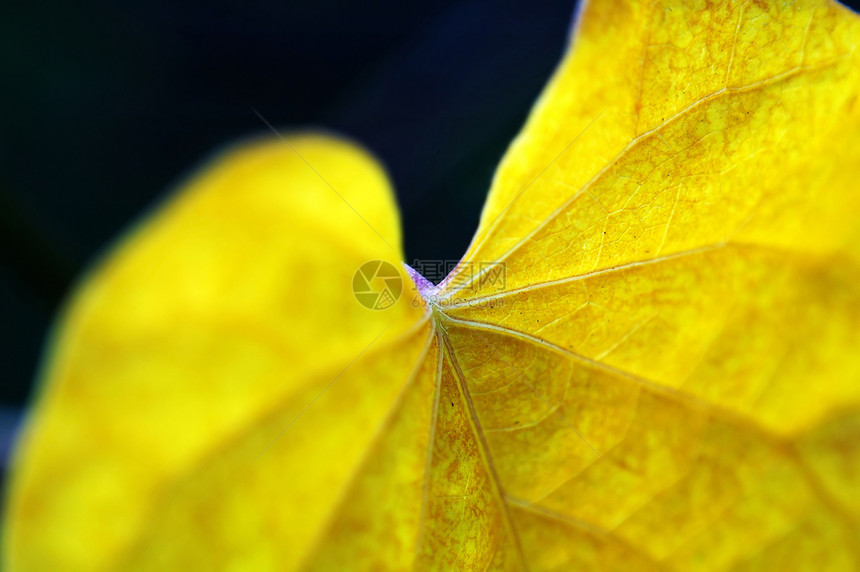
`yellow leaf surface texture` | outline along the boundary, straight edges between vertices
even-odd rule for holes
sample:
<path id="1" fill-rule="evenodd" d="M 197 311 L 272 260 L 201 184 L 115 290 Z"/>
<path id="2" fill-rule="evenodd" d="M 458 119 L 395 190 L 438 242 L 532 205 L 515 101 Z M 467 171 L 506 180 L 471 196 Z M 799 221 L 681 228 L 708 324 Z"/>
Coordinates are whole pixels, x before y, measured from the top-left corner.
<path id="1" fill-rule="evenodd" d="M 121 241 L 87 277 L 62 317 L 43 374 L 43 388 L 17 448 L 6 504 L 4 556 L 7 569 L 451 570 L 856 569 L 860 566 L 860 103 L 860 19 L 833 2 L 722 2 L 592 0 L 581 9 L 570 49 L 496 173 L 474 240 L 458 268 L 434 288 L 402 270 L 399 219 L 386 175 L 374 160 L 352 142 L 314 133 L 250 142 L 223 155 Z M 351 286 L 356 269 L 373 259 L 395 264 L 405 291 L 390 308 L 374 311 L 356 302 Z"/>

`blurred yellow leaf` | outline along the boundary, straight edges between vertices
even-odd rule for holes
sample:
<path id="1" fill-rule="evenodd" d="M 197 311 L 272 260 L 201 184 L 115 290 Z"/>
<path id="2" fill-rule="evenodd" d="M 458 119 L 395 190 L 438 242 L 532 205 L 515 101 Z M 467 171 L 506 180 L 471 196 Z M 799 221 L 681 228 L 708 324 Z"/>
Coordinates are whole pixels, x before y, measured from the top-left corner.
<path id="1" fill-rule="evenodd" d="M 351 289 L 379 291 L 379 270 L 401 259 L 397 213 L 384 175 L 364 153 L 348 142 L 313 135 L 249 144 L 223 157 L 121 243 L 86 280 L 62 319 L 40 396 L 15 457 L 6 518 L 5 559 L 9 569 L 556 569 L 856 569 L 860 564 L 860 136 L 859 18 L 831 2 L 629 2 L 598 0 L 584 7 L 572 48 L 498 170 L 474 241 L 459 267 L 437 288 L 423 283 L 372 308 Z M 412 284 L 399 269 L 385 279 Z"/>

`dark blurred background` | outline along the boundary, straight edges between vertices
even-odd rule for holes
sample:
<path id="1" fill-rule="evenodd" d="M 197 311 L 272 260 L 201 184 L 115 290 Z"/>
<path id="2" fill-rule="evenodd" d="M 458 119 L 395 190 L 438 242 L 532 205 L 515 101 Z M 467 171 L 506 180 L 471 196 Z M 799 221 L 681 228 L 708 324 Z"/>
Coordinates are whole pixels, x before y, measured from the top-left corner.
<path id="1" fill-rule="evenodd" d="M 407 259 L 459 259 L 470 241 L 495 167 L 562 54 L 574 12 L 574 1 L 466 0 L 430 3 L 327 1 L 314 2 L 217 0 L 198 6 L 162 0 L 135 1 L 103 5 L 51 0 L 40 3 L 9 3 L 0 10 L 0 55 L 2 119 L 0 126 L 0 418 L 0 459 L 4 459 L 10 438 L 30 394 L 46 333 L 58 307 L 92 257 L 177 181 L 214 152 L 241 137 L 267 132 L 252 106 L 279 129 L 324 126 L 352 136 L 379 155 L 394 179 L 402 214 Z"/>

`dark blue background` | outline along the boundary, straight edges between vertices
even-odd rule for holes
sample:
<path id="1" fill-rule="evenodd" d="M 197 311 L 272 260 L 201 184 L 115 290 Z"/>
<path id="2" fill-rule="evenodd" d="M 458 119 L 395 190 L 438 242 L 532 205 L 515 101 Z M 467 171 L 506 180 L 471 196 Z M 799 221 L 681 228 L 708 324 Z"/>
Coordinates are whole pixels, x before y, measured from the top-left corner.
<path id="1" fill-rule="evenodd" d="M 473 233 L 494 167 L 562 54 L 573 12 L 573 1 L 460 1 L 407 5 L 401 2 L 242 2 L 219 0 L 198 6 L 162 0 L 83 7 L 61 0 L 8 7 L 0 25 L 3 118 L 0 142 L 0 341 L 3 359 L 0 375 L 0 405 L 17 408 L 27 397 L 48 323 L 77 275 L 97 251 L 183 175 L 221 147 L 241 137 L 267 131 L 250 106 L 280 129 L 322 126 L 344 132 L 368 146 L 384 161 L 394 179 L 403 216 L 407 259 L 459 259 Z"/>

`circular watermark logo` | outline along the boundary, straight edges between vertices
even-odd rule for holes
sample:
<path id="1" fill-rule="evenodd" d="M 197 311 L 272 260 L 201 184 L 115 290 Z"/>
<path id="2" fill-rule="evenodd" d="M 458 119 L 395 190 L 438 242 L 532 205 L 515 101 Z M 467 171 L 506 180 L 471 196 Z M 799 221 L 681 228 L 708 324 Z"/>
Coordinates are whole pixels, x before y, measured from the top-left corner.
<path id="1" fill-rule="evenodd" d="M 356 270 L 353 279 L 352 287 L 356 300 L 368 309 L 377 310 L 384 310 L 394 305 L 401 295 L 403 287 L 403 282 L 400 274 L 395 266 L 383 260 L 374 260 L 365 263 Z"/>

